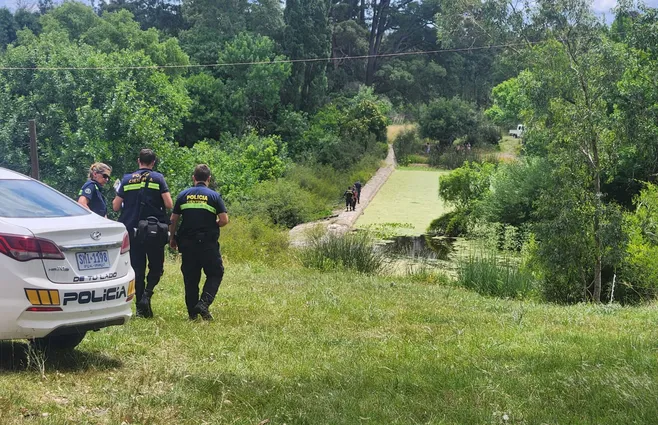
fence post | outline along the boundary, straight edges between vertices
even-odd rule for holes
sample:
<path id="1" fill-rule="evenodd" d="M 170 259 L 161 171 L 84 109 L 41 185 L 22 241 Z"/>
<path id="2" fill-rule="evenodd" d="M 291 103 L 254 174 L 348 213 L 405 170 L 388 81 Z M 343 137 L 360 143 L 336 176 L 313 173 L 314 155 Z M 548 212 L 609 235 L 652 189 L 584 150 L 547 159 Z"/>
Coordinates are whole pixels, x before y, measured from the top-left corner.
<path id="1" fill-rule="evenodd" d="M 32 119 L 28 121 L 30 141 L 30 149 L 31 171 L 31 177 L 37 180 L 40 180 L 39 171 L 38 155 L 37 144 L 36 121 Z"/>

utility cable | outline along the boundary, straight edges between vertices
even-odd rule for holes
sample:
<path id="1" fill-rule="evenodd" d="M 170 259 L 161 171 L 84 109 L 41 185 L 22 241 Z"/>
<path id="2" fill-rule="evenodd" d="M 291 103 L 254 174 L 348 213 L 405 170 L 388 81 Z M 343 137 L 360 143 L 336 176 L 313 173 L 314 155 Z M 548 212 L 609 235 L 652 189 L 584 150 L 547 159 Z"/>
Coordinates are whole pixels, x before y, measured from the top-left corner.
<path id="1" fill-rule="evenodd" d="M 244 62 L 201 64 L 146 65 L 123 66 L 71 67 L 18 67 L 0 66 L 0 71 L 53 71 L 76 70 L 129 70 L 152 69 L 207 68 L 214 68 L 232 66 L 265 65 L 291 63 L 323 62 L 366 59 L 373 58 L 383 58 L 416 55 L 424 55 L 457 52 L 464 52 L 525 46 L 529 44 L 534 44 L 539 42 L 529 42 L 527 43 L 515 43 L 474 47 L 444 49 L 421 51 L 390 53 L 371 55 L 316 58 L 298 59 L 271 60 Z"/>

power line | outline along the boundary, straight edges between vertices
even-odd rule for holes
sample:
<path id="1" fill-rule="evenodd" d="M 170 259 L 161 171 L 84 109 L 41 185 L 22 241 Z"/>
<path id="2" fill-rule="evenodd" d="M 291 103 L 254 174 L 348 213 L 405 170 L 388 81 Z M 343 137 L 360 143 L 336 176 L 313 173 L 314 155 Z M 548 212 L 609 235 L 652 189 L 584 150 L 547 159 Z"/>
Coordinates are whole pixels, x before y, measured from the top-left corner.
<path id="1" fill-rule="evenodd" d="M 534 44 L 537 42 L 531 42 L 527 43 L 515 43 L 474 47 L 431 50 L 370 55 L 316 58 L 275 60 L 269 61 L 236 62 L 230 63 L 196 64 L 178 65 L 180 64 L 168 65 L 151 65 L 117 66 L 77 67 L 10 67 L 0 66 L 0 71 L 54 71 L 77 70 L 129 70 L 152 69 L 170 69 L 193 68 L 211 68 L 233 66 L 260 65 L 266 65 L 290 63 L 325 62 L 336 60 L 357 60 L 361 59 L 393 57 L 459 52 L 464 52 L 525 46 L 529 44 Z"/>

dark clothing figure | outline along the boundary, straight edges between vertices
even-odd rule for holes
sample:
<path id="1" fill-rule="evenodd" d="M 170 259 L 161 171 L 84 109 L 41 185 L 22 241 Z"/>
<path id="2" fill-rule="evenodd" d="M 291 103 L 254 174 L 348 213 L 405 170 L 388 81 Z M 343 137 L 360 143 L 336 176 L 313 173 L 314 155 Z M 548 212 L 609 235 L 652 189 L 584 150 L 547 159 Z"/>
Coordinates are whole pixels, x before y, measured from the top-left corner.
<path id="1" fill-rule="evenodd" d="M 168 218 L 162 196 L 163 193 L 168 193 L 169 189 L 162 174 L 146 168 L 141 168 L 133 173 L 124 175 L 119 188 L 116 194 L 123 199 L 123 207 L 118 221 L 123 223 L 129 231 L 137 228 L 138 221 L 145 219 L 150 216 L 154 216 L 161 222 L 168 223 Z"/>
<path id="2" fill-rule="evenodd" d="M 352 190 L 352 194 L 353 194 L 351 202 L 352 211 L 355 211 L 355 208 L 357 203 L 358 195 L 357 191 L 353 186 Z"/>
<path id="3" fill-rule="evenodd" d="M 102 193 L 98 183 L 93 180 L 88 180 L 82 187 L 78 194 L 79 198 L 81 195 L 87 199 L 87 204 L 90 210 L 95 213 L 105 218 L 107 214 L 107 203 Z"/>
<path id="4" fill-rule="evenodd" d="M 207 310 L 214 300 L 221 284 L 224 273 L 224 268 L 218 240 L 220 234 L 218 216 L 227 213 L 225 205 L 220 195 L 207 187 L 203 182 L 199 182 L 195 186 L 184 191 L 177 197 L 172 214 L 172 224 L 177 220 L 176 215 L 182 216 L 182 223 L 177 233 L 177 246 L 182 255 L 181 271 L 183 275 L 185 290 L 185 301 L 190 319 L 196 318 L 200 314 L 206 321 L 213 318 Z M 207 277 L 200 296 L 199 287 L 202 269 Z"/>
<path id="5" fill-rule="evenodd" d="M 344 195 L 346 206 L 346 211 L 350 211 L 350 209 L 353 209 L 352 203 L 354 195 L 354 194 L 350 188 L 348 188 L 344 193 L 343 197 Z"/>
<path id="6" fill-rule="evenodd" d="M 169 223 L 163 198 L 163 194 L 169 194 L 169 189 L 162 174 L 153 171 L 147 168 L 141 168 L 133 173 L 124 175 L 120 186 L 117 191 L 117 196 L 123 200 L 123 206 L 119 220 L 125 225 L 129 235 L 131 247 L 130 252 L 131 265 L 135 272 L 135 285 L 138 316 L 151 317 L 150 298 L 164 271 L 164 247 L 166 243 L 166 238 L 162 243 L 145 238 L 138 238 L 137 229 L 139 221 L 154 216 L 160 223 Z M 146 271 L 147 265 L 149 270 L 147 276 Z"/>
<path id="7" fill-rule="evenodd" d="M 357 203 L 360 203 L 360 197 L 361 193 L 362 185 L 360 181 L 357 181 L 354 185 L 354 186 L 356 190 L 356 197 Z"/>

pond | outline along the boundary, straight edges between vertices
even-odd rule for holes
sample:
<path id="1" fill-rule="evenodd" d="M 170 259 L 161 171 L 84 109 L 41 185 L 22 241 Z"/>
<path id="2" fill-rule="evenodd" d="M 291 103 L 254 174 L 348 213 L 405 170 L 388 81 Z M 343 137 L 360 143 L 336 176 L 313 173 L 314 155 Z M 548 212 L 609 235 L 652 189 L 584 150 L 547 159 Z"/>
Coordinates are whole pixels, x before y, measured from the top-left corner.
<path id="1" fill-rule="evenodd" d="M 389 238 L 383 240 L 380 246 L 384 253 L 392 257 L 416 258 L 429 259 L 448 260 L 450 255 L 455 251 L 455 246 L 456 238 L 425 234 L 418 236 L 397 236 Z"/>

